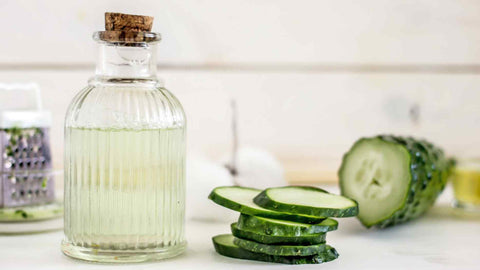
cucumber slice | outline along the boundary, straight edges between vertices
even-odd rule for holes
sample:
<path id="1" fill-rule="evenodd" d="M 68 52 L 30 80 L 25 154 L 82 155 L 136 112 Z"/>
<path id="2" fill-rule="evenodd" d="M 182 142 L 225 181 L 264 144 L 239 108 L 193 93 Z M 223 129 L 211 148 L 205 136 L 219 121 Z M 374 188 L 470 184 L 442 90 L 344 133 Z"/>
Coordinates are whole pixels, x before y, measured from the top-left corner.
<path id="1" fill-rule="evenodd" d="M 289 221 L 284 221 L 241 214 L 237 223 L 237 228 L 243 230 L 254 232 L 271 236 L 280 236 L 284 237 L 301 236 L 312 236 L 321 233 L 325 233 L 329 231 L 336 230 L 338 226 L 338 222 L 332 219 L 328 219 L 316 224 L 308 224 Z"/>
<path id="2" fill-rule="evenodd" d="M 338 253 L 334 248 L 330 246 L 326 246 L 326 250 L 322 253 L 310 256 L 277 256 L 260 253 L 257 253 L 246 250 L 239 247 L 234 243 L 234 239 L 233 235 L 229 234 L 225 234 L 221 235 L 218 235 L 212 238 L 212 239 L 216 252 L 224 256 L 234 258 L 260 261 L 277 263 L 290 264 L 318 264 L 334 260 L 334 259 L 338 258 Z"/>
<path id="3" fill-rule="evenodd" d="M 257 189 L 234 186 L 226 186 L 224 187 L 217 187 L 209 194 L 209 199 L 222 206 L 241 213 L 263 217 L 284 220 L 288 220 L 307 223 L 317 223 L 323 220 L 325 218 L 312 216 L 291 213 L 287 213 L 266 209 L 259 206 L 254 203 L 253 200 L 261 191 Z"/>
<path id="4" fill-rule="evenodd" d="M 326 250 L 326 244 L 306 245 L 271 245 L 259 243 L 252 241 L 238 238 L 234 238 L 234 243 L 241 248 L 248 250 L 252 252 L 278 256 L 309 256 L 313 255 L 320 254 Z"/>
<path id="5" fill-rule="evenodd" d="M 268 235 L 264 233 L 261 233 L 244 229 L 240 229 L 237 227 L 237 223 L 231 223 L 231 230 L 233 235 L 238 238 L 250 240 L 260 243 L 267 244 L 272 244 L 295 245 L 309 245 L 322 244 L 326 242 L 326 233 L 322 233 L 300 236 L 284 236 Z"/>
<path id="6" fill-rule="evenodd" d="M 347 217 L 356 216 L 358 212 L 358 207 L 355 201 L 339 195 L 331 194 L 326 191 L 325 190 L 313 187 L 291 186 L 285 186 L 287 187 L 268 188 L 255 197 L 254 200 L 255 204 L 271 210 L 280 211 L 294 214 L 298 214 L 321 217 Z"/>
<path id="7" fill-rule="evenodd" d="M 382 228 L 401 223 L 417 217 L 429 209 L 444 188 L 452 167 L 452 162 L 444 157 L 443 151 L 426 141 L 409 138 L 384 135 L 371 138 L 363 138 L 357 141 L 345 155 L 339 171 L 340 186 L 342 194 L 356 200 L 360 207 L 359 219 L 367 227 L 376 226 Z"/>

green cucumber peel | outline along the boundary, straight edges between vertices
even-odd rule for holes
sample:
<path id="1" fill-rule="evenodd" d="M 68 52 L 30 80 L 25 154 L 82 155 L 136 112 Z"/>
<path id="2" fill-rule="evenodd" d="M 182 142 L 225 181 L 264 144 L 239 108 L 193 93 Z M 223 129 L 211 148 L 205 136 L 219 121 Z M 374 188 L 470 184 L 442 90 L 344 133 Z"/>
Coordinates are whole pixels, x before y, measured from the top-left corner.
<path id="1" fill-rule="evenodd" d="M 334 260 L 339 256 L 335 248 L 327 245 L 324 252 L 310 256 L 278 256 L 252 252 L 238 247 L 234 242 L 234 236 L 230 234 L 216 235 L 212 239 L 215 250 L 221 255 L 232 258 L 267 262 L 287 264 L 319 264 Z"/>
<path id="2" fill-rule="evenodd" d="M 338 229 L 338 221 L 331 219 L 327 219 L 315 224 L 310 224 L 281 220 L 272 219 L 241 214 L 237 223 L 237 228 L 244 230 L 251 231 L 272 236 L 285 236 L 289 237 L 296 236 L 310 236 L 315 234 L 324 233 Z"/>
<path id="3" fill-rule="evenodd" d="M 326 233 L 321 233 L 308 235 L 298 236 L 287 236 L 269 235 L 256 231 L 241 229 L 237 228 L 237 223 L 231 223 L 231 231 L 234 236 L 238 238 L 255 241 L 256 242 L 266 244 L 272 244 L 295 245 L 307 245 L 322 244 L 326 242 Z"/>
<path id="4" fill-rule="evenodd" d="M 278 256 L 309 256 L 319 254 L 326 251 L 327 244 L 303 245 L 271 245 L 260 243 L 245 239 L 235 238 L 233 243 L 242 248 L 248 250 L 252 252 Z"/>

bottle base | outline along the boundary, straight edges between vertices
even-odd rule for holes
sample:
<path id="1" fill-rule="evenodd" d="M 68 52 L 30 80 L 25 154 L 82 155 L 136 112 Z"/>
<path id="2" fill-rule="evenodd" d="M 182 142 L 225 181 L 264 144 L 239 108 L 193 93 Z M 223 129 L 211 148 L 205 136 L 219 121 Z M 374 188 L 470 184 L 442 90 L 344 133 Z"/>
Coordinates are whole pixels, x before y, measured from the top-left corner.
<path id="1" fill-rule="evenodd" d="M 452 207 L 463 210 L 463 211 L 473 213 L 480 214 L 480 204 L 470 203 L 463 202 L 455 199 L 452 203 Z"/>
<path id="2" fill-rule="evenodd" d="M 93 248 L 88 248 L 76 246 L 67 241 L 62 241 L 61 248 L 62 252 L 67 256 L 72 258 L 91 262 L 106 263 L 134 263 L 152 261 L 156 261 L 174 257 L 179 255 L 185 251 L 186 247 L 186 242 L 183 242 L 174 246 L 153 249 L 133 250 L 104 250 Z"/>

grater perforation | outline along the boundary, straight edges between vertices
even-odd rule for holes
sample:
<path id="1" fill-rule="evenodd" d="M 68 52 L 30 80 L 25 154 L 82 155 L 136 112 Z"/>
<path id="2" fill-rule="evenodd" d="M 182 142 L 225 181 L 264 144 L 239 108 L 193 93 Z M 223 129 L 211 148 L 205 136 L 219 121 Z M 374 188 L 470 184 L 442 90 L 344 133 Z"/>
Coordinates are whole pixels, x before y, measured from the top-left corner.
<path id="1" fill-rule="evenodd" d="M 0 130 L 1 170 L 0 207 L 12 207 L 52 202 L 54 199 L 54 180 L 51 171 L 51 157 L 50 153 L 48 128 L 5 128 Z"/>

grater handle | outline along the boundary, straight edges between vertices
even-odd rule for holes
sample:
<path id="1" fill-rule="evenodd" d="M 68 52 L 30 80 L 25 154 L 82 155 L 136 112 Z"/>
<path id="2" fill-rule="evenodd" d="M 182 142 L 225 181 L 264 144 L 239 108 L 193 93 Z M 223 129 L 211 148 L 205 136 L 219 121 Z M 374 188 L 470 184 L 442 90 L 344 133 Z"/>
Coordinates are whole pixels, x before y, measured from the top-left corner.
<path id="1" fill-rule="evenodd" d="M 43 108 L 43 106 L 41 96 L 40 87 L 35 83 L 30 83 L 33 85 L 31 86 L 34 92 L 35 97 L 36 101 L 36 104 L 37 110 L 42 110 Z"/>
<path id="2" fill-rule="evenodd" d="M 37 111 L 42 110 L 42 103 L 40 87 L 35 83 L 0 83 L 0 99 L 4 102 L 0 102 L 0 111 L 22 110 L 26 110 Z M 10 102 L 7 101 L 18 98 L 20 96 L 29 101 L 25 103 L 15 103 L 20 105 L 15 106 Z"/>

